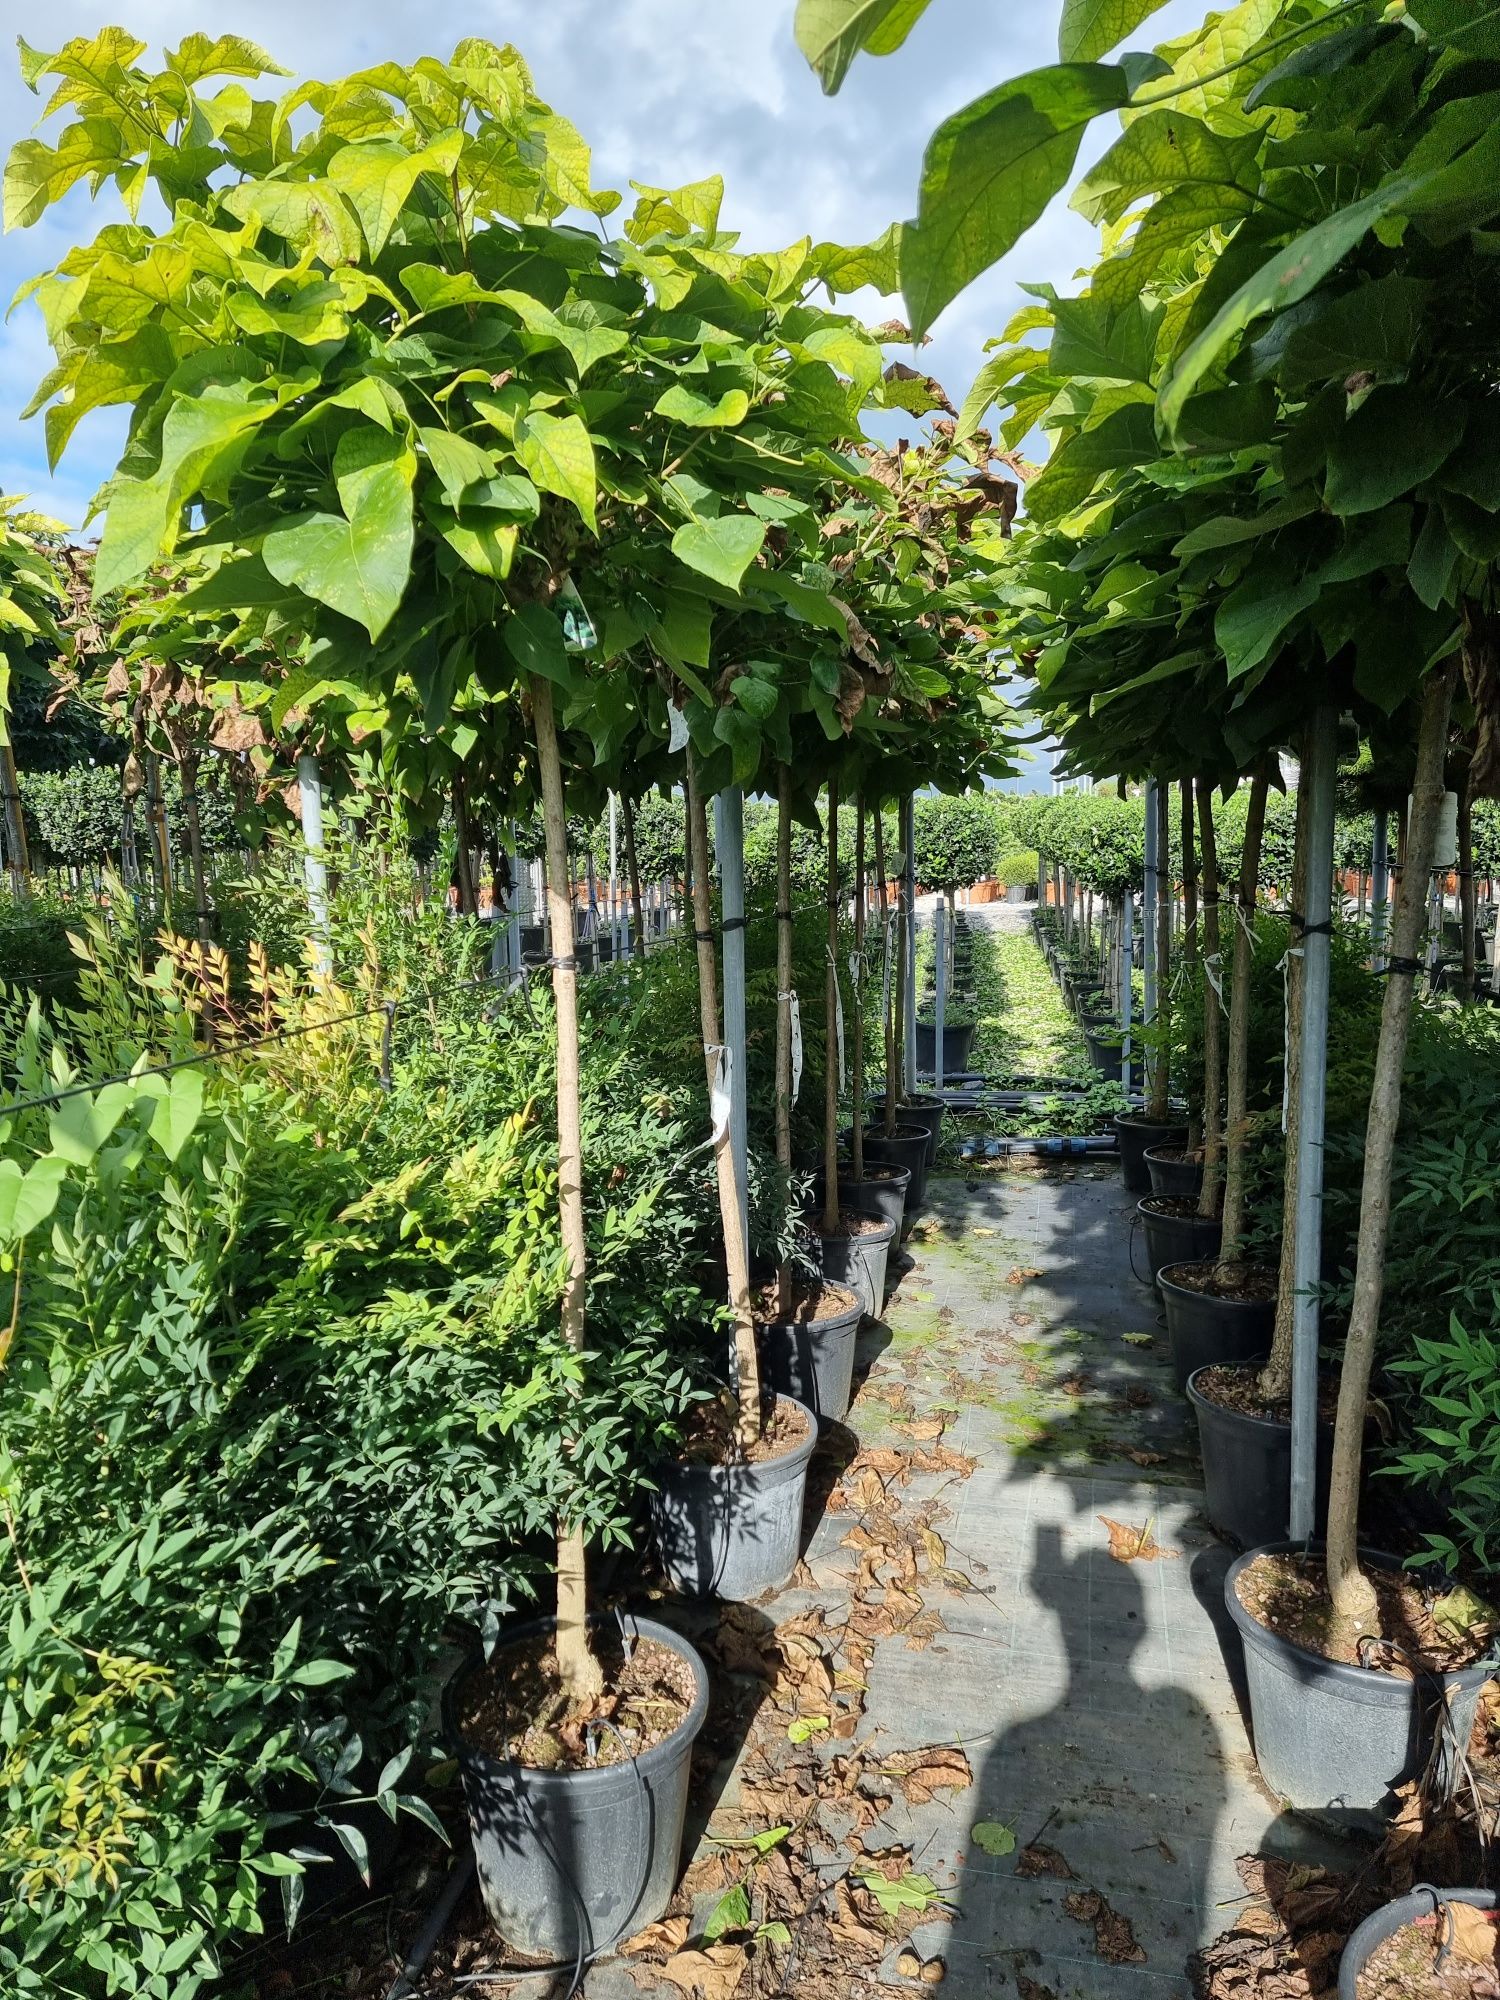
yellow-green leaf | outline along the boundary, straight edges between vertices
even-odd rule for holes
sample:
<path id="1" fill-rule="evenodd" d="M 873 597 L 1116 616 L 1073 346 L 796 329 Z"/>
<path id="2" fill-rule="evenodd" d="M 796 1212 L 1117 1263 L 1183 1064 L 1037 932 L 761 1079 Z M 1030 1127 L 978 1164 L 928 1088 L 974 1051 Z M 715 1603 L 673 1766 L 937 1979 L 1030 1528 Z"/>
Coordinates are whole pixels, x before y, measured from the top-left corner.
<path id="1" fill-rule="evenodd" d="M 592 531 L 597 532 L 595 458 L 588 429 L 578 415 L 557 416 L 533 410 L 515 424 L 515 443 L 518 456 L 538 488 L 572 502 Z"/>

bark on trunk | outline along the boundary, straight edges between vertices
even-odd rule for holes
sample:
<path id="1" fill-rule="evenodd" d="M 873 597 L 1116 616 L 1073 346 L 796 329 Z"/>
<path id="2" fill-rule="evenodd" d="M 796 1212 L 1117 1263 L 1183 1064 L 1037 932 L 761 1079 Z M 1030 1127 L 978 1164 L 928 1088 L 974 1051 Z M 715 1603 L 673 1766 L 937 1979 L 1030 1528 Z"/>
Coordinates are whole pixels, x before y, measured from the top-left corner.
<path id="1" fill-rule="evenodd" d="M 894 1005 L 895 1001 L 895 984 L 892 969 L 888 969 L 891 951 L 890 913 L 887 882 L 883 814 L 878 805 L 874 815 L 874 844 L 877 876 L 882 960 L 882 1026 L 885 1072 L 884 1103 L 884 1129 L 888 1137 L 894 1131 L 897 1088 L 897 1064 Z"/>
<path id="2" fill-rule="evenodd" d="M 471 852 L 471 831 L 462 772 L 454 772 L 452 795 L 456 837 L 454 877 L 458 893 L 460 915 L 477 916 L 477 902 Z"/>
<path id="3" fill-rule="evenodd" d="M 1192 781 L 1184 778 L 1181 782 L 1181 823 L 1183 912 L 1182 951 L 1187 990 L 1190 995 L 1196 980 L 1198 965 L 1198 912 L 1196 844 L 1194 836 L 1194 810 Z M 1201 1132 L 1201 1114 L 1189 1104 L 1187 1148 L 1190 1154 L 1199 1143 Z"/>
<path id="4" fill-rule="evenodd" d="M 1196 782 L 1202 862 L 1201 874 L 1204 971 L 1204 1013 L 1203 1178 L 1198 1213 L 1209 1218 L 1218 1213 L 1223 1171 L 1222 1079 L 1223 1061 L 1223 1007 L 1215 982 L 1222 986 L 1224 976 L 1222 960 L 1216 838 L 1213 815 L 1213 787 L 1211 781 L 1200 777 Z"/>
<path id="5" fill-rule="evenodd" d="M 857 795 L 855 801 L 856 840 L 854 926 L 854 958 L 858 973 L 851 996 L 853 1015 L 852 1106 L 852 1132 L 851 1153 L 853 1178 L 857 1182 L 863 1178 L 864 1166 L 863 1133 L 865 1043 L 863 994 L 864 990 L 865 894 L 866 835 L 863 797 Z"/>
<path id="6" fill-rule="evenodd" d="M 748 1449 L 760 1435 L 761 1390 L 749 1285 L 748 1249 L 743 1228 L 741 1195 L 732 1140 L 727 1126 L 715 1149 L 718 1193 L 725 1251 L 738 1380 L 738 1434 L 742 1447 Z M 709 852 L 706 807 L 697 771 L 695 754 L 690 748 L 687 754 L 687 801 L 693 904 L 700 997 L 700 1021 L 709 1091 L 715 1080 L 720 1033 L 717 969 L 713 939 Z"/>
<path id="7" fill-rule="evenodd" d="M 12 890 L 17 899 L 23 901 L 30 896 L 30 860 L 16 763 L 11 743 L 0 743 L 0 791 L 3 795 L 3 815 L 7 868 L 11 878 Z"/>
<path id="8" fill-rule="evenodd" d="M 623 826 L 630 902 L 630 919 L 633 953 L 639 959 L 644 959 L 646 952 L 646 930 L 644 906 L 636 846 L 633 805 L 628 796 L 622 793 L 620 802 Z"/>
<path id="9" fill-rule="evenodd" d="M 839 901 L 838 878 L 838 785 L 836 776 L 830 776 L 827 791 L 827 963 L 825 969 L 825 1023 L 826 1045 L 825 1074 L 824 1168 L 825 1191 L 822 1224 L 825 1235 L 836 1232 L 840 1219 L 838 1187 L 838 1005 L 837 968 Z"/>
<path id="10" fill-rule="evenodd" d="M 1288 940 L 1284 1058 L 1285 1125 L 1282 1230 L 1276 1311 L 1271 1351 L 1260 1377 L 1259 1393 L 1270 1401 L 1285 1402 L 1291 1394 L 1293 1324 L 1295 1311 L 1297 1186 L 1300 1139 L 1300 1077 L 1304 1039 L 1304 957 L 1301 931 L 1294 922 Z M 1305 916 L 1307 896 L 1307 850 L 1310 826 L 1310 792 L 1305 782 L 1298 785 L 1291 906 L 1294 914 Z M 1302 763 L 1304 774 L 1310 761 L 1305 748 Z"/>
<path id="11" fill-rule="evenodd" d="M 1242 1260 L 1248 1169 L 1247 1120 L 1249 1037 L 1254 949 L 1254 917 L 1269 775 L 1263 766 L 1252 779 L 1238 883 L 1233 962 L 1234 974 L 1226 1057 L 1225 1126 L 1225 1183 L 1219 1268 L 1232 1275 L 1233 1266 Z"/>
<path id="12" fill-rule="evenodd" d="M 1390 952 L 1367 1125 L 1353 1296 L 1341 1367 L 1328 1521 L 1327 1562 L 1330 1591 L 1336 1613 L 1359 1626 L 1374 1618 L 1375 1595 L 1357 1563 L 1358 1491 L 1365 1412 L 1379 1322 L 1390 1211 L 1392 1165 L 1401 1106 L 1402 1074 L 1413 1008 L 1415 964 L 1425 918 L 1426 887 L 1442 805 L 1446 738 L 1458 663 L 1455 659 L 1430 676 L 1424 697 L 1404 863 L 1393 915 Z"/>
<path id="13" fill-rule="evenodd" d="M 778 766 L 778 786 L 776 926 L 777 944 L 777 1008 L 775 1136 L 777 1160 L 785 1175 L 791 1172 L 792 1042 L 793 923 L 791 905 L 791 777 L 787 766 Z M 779 1309 L 784 1320 L 792 1313 L 794 1285 L 791 1259 L 782 1262 L 778 1274 Z"/>
<path id="14" fill-rule="evenodd" d="M 1170 786 L 1163 781 L 1155 787 L 1157 868 L 1156 893 L 1156 1008 L 1152 1053 L 1152 1078 L 1149 1116 L 1162 1121 L 1167 1118 L 1170 1089 L 1172 1007 L 1171 988 L 1171 959 L 1172 913 L 1170 855 Z"/>
<path id="15" fill-rule="evenodd" d="M 1477 912 L 1473 862 L 1471 778 L 1467 768 L 1461 778 L 1458 797 L 1458 875 L 1462 941 L 1462 982 L 1461 1004 L 1468 1008 L 1475 999 L 1477 964 Z"/>
<path id="16" fill-rule="evenodd" d="M 547 859 L 547 892 L 553 939 L 552 983 L 556 1018 L 557 1065 L 556 1088 L 559 1223 L 567 1269 L 561 1302 L 561 1332 L 575 1354 L 584 1350 L 587 1259 L 583 1203 L 577 981 L 570 934 L 571 913 L 567 891 L 566 816 L 561 764 L 551 684 L 539 678 L 530 682 L 534 730 L 538 749 Z M 602 1672 L 589 1644 L 586 1551 L 582 1528 L 561 1523 L 557 1539 L 557 1612 L 556 1651 L 560 1679 L 571 1703 L 584 1704 L 597 1700 L 603 1689 Z"/>
<path id="17" fill-rule="evenodd" d="M 164 922 L 168 919 L 174 896 L 174 887 L 170 840 L 162 789 L 159 759 L 155 752 L 147 752 L 143 760 L 146 768 L 148 809 L 159 898 L 159 914 Z"/>
<path id="18" fill-rule="evenodd" d="M 211 913 L 208 906 L 208 888 L 202 836 L 202 825 L 197 788 L 197 759 L 193 757 L 180 760 L 179 767 L 183 812 L 188 840 L 190 872 L 193 886 L 195 927 L 199 942 L 205 947 L 212 943 Z"/>

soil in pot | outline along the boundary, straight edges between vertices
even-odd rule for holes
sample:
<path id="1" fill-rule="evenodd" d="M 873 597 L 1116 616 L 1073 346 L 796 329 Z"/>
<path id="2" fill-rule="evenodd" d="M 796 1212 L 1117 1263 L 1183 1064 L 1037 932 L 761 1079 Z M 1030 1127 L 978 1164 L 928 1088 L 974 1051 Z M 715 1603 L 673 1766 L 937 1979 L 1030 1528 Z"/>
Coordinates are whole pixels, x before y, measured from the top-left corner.
<path id="1" fill-rule="evenodd" d="M 1445 1903 L 1439 1911 L 1417 1917 L 1374 1948 L 1358 1975 L 1354 1990 L 1357 2000 L 1500 2000 L 1500 1933 L 1495 1912 L 1460 1903 Z"/>
<path id="2" fill-rule="evenodd" d="M 696 1407 L 688 1434 L 675 1459 L 662 1468 L 652 1504 L 658 1550 L 672 1587 L 692 1596 L 747 1600 L 784 1585 L 796 1566 L 809 1463 L 818 1433 L 813 1413 L 791 1397 L 778 1396 L 762 1427 L 762 1435 L 746 1453 L 738 1445 L 731 1401 L 726 1397 Z"/>
<path id="3" fill-rule="evenodd" d="M 1402 1679 L 1463 1669 L 1485 1656 L 1495 1629 L 1481 1625 L 1457 1634 L 1435 1622 L 1433 1593 L 1407 1571 L 1369 1566 L 1365 1572 L 1378 1600 L 1374 1632 L 1357 1632 L 1335 1614 L 1327 1591 L 1326 1574 L 1321 1555 L 1261 1550 L 1239 1574 L 1235 1587 L 1239 1602 L 1257 1623 L 1292 1643 L 1329 1661 L 1361 1666 Z"/>
<path id="4" fill-rule="evenodd" d="M 822 1425 L 841 1420 L 848 1410 L 863 1301 L 854 1290 L 836 1284 L 810 1285 L 794 1285 L 786 1314 L 782 1312 L 778 1286 L 766 1286 L 755 1302 L 756 1327 L 774 1388 L 791 1396 L 811 1410 Z"/>
<path id="5" fill-rule="evenodd" d="M 443 1698 L 445 1730 L 460 1765 L 481 1893 L 490 1919 L 512 1950 L 531 1959 L 566 1962 L 601 1952 L 659 1917 L 670 1901 L 679 1870 L 693 1743 L 707 1715 L 708 1678 L 693 1648 L 665 1626 L 627 1615 L 593 1624 L 593 1644 L 604 1674 L 604 1693 L 585 1713 L 570 1710 L 558 1684 L 552 1620 L 538 1620 L 511 1633 L 488 1663 L 476 1660 L 449 1683 Z"/>

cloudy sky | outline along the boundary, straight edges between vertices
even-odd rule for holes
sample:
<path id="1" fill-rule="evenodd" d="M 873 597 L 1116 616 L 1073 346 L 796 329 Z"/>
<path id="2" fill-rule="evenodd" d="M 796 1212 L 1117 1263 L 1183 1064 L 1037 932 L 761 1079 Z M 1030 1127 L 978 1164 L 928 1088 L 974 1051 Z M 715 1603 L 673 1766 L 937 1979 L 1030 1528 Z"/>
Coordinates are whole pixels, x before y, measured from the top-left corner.
<path id="1" fill-rule="evenodd" d="M 541 94 L 576 123 L 594 148 L 596 184 L 624 188 L 630 178 L 668 188 L 719 171 L 728 183 L 723 224 L 740 230 L 746 247 L 780 248 L 805 234 L 860 244 L 912 211 L 924 139 L 941 118 L 996 81 L 1054 59 L 1058 0 L 936 0 L 899 55 L 857 61 L 837 98 L 825 99 L 793 42 L 794 0 L 396 0 L 122 0 L 106 9 L 95 0 L 54 0 L 31 11 L 6 10 L 34 45 L 52 48 L 118 20 L 157 49 L 196 29 L 246 34 L 299 76 L 333 77 L 382 59 L 447 53 L 464 34 L 513 41 L 533 65 Z M 25 492 L 73 526 L 82 522 L 90 494 L 113 465 L 124 423 L 116 413 L 95 413 L 80 426 L 55 476 L 47 470 L 40 420 L 18 418 L 50 359 L 37 313 L 23 305 L 0 333 L 0 492 Z M 1063 288 L 1093 252 L 1093 232 L 1059 202 L 1010 257 L 946 311 L 923 358 L 958 402 L 981 360 L 982 345 L 1023 301 L 1017 282 L 1045 278 Z M 79 190 L 41 225 L 0 239 L 0 294 L 7 301 L 21 282 L 113 217 Z M 0 52 L 0 138 L 6 147 L 29 131 L 41 107 Z M 1196 0 L 1171 0 L 1150 25 L 1151 41 L 1182 30 L 1202 15 Z"/>

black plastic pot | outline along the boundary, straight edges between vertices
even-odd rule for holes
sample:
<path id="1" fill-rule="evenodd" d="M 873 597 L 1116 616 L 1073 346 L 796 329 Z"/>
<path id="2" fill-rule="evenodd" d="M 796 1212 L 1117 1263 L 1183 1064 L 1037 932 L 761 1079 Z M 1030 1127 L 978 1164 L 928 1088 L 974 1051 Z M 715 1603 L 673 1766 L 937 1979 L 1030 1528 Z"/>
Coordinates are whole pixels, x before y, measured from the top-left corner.
<path id="1" fill-rule="evenodd" d="M 484 1670 L 478 1662 L 450 1682 L 443 1699 L 445 1729 L 461 1771 L 482 1896 L 490 1919 L 515 1953 L 561 1963 L 602 1952 L 662 1916 L 678 1879 L 692 1747 L 707 1715 L 709 1683 L 702 1661 L 682 1637 L 652 1620 L 623 1615 L 628 1641 L 647 1637 L 671 1648 L 691 1669 L 695 1692 L 689 1713 L 669 1738 L 632 1760 L 588 1770 L 542 1770 L 503 1760 L 465 1742 L 456 1722 L 456 1690 L 468 1673 Z M 536 1620 L 508 1636 L 518 1638 L 552 1627 L 553 1620 Z"/>
<path id="2" fill-rule="evenodd" d="M 968 1073 L 975 1027 L 972 1023 L 960 1025 L 947 1023 L 944 1035 L 944 1075 L 960 1075 Z M 936 1048 L 936 1026 L 918 1021 L 915 1026 L 917 1070 L 931 1074 L 935 1072 Z"/>
<path id="3" fill-rule="evenodd" d="M 1190 1215 L 1161 1214 L 1147 1205 L 1157 1197 L 1146 1197 L 1136 1205 L 1151 1283 L 1155 1285 L 1160 1271 L 1166 1264 L 1194 1261 L 1217 1253 L 1221 1238 L 1219 1219 Z"/>
<path id="4" fill-rule="evenodd" d="M 841 1164 L 838 1176 L 839 1203 L 891 1220 L 899 1231 L 902 1224 L 911 1177 L 910 1169 L 866 1158 L 864 1178 L 856 1179 L 851 1168 Z M 821 1208 L 826 1182 L 821 1172 L 814 1176 L 813 1191 L 816 1204 Z"/>
<path id="5" fill-rule="evenodd" d="M 808 1465 L 818 1435 L 811 1411 L 799 1404 L 809 1419 L 808 1436 L 797 1446 L 773 1459 L 751 1464 L 709 1465 L 669 1462 L 662 1470 L 652 1504 L 659 1553 L 671 1586 L 687 1595 L 738 1600 L 754 1599 L 785 1584 L 797 1562 Z"/>
<path id="6" fill-rule="evenodd" d="M 1362 1666 L 1330 1661 L 1261 1626 L 1239 1602 L 1236 1581 L 1257 1553 L 1295 1553 L 1302 1545 L 1279 1541 L 1245 1553 L 1230 1567 L 1225 1584 L 1226 1605 L 1243 1641 L 1253 1742 L 1260 1774 L 1274 1792 L 1297 1810 L 1338 1814 L 1340 1821 L 1378 1825 L 1389 1805 L 1391 1790 L 1421 1772 L 1432 1747 L 1438 1715 L 1446 1702 L 1454 1740 L 1467 1744 L 1480 1690 L 1494 1670 L 1484 1665 L 1412 1679 Z M 1398 1558 L 1362 1550 L 1359 1561 L 1365 1566 L 1401 1570 Z"/>
<path id="7" fill-rule="evenodd" d="M 1174 1149 L 1168 1147 L 1147 1146 L 1144 1155 L 1152 1193 L 1169 1198 L 1196 1198 L 1201 1192 L 1203 1176 L 1203 1161 L 1182 1156 L 1182 1149 L 1178 1145 L 1176 1157 L 1169 1156 Z"/>
<path id="8" fill-rule="evenodd" d="M 1089 1056 L 1094 1068 L 1100 1075 L 1111 1078 L 1119 1077 L 1121 1071 L 1123 1036 L 1119 1029 L 1106 1030 L 1101 1033 L 1085 1026 L 1085 1039 Z"/>
<path id="9" fill-rule="evenodd" d="M 1425 1885 L 1381 1907 L 1364 1920 L 1349 1937 L 1340 1960 L 1337 2000 L 1358 2000 L 1359 1979 L 1378 1947 L 1404 1928 L 1441 1911 L 1445 1904 L 1468 1905 L 1485 1911 L 1496 1908 L 1495 1893 L 1482 1889 L 1440 1889 Z"/>
<path id="10" fill-rule="evenodd" d="M 866 1128 L 863 1141 L 866 1157 L 908 1168 L 910 1175 L 903 1217 L 903 1233 L 907 1233 L 924 1208 L 928 1173 L 929 1134 L 923 1126 L 907 1123 L 903 1118 L 889 1136 L 878 1126 Z"/>
<path id="11" fill-rule="evenodd" d="M 811 1214 L 808 1219 L 817 1245 L 821 1271 L 825 1279 L 851 1289 L 860 1299 L 863 1312 L 877 1319 L 884 1308 L 886 1271 L 891 1247 L 896 1241 L 900 1226 L 881 1216 L 850 1207 L 842 1212 L 874 1227 L 856 1235 L 837 1234 L 826 1237 L 821 1231 L 819 1215 Z"/>
<path id="12" fill-rule="evenodd" d="M 1186 1126 L 1175 1120 L 1156 1120 L 1141 1114 L 1117 1115 L 1113 1118 L 1113 1127 L 1118 1138 L 1123 1184 L 1126 1191 L 1141 1194 L 1151 1191 L 1152 1182 L 1145 1158 L 1146 1148 L 1161 1145 L 1186 1143 Z"/>
<path id="13" fill-rule="evenodd" d="M 948 1108 L 945 1099 L 920 1093 L 912 1096 L 901 1106 L 899 1116 L 903 1124 L 923 1127 L 928 1134 L 927 1169 L 929 1174 L 934 1164 L 941 1130 Z"/>
<path id="14" fill-rule="evenodd" d="M 1269 1353 L 1274 1332 L 1275 1300 L 1249 1301 L 1221 1298 L 1188 1286 L 1174 1278 L 1174 1265 L 1159 1266 L 1155 1278 L 1164 1303 L 1167 1332 L 1179 1389 L 1185 1389 L 1191 1375 L 1201 1366 L 1234 1365 L 1263 1361 Z M 1178 1261 L 1189 1264 L 1200 1260 L 1191 1258 Z"/>
<path id="15" fill-rule="evenodd" d="M 526 960 L 535 960 L 545 957 L 546 950 L 544 926 L 540 924 L 523 923 L 520 927 L 521 956 Z"/>
<path id="16" fill-rule="evenodd" d="M 1196 1413 L 1202 1462 L 1206 1517 L 1217 1534 L 1244 1550 L 1265 1544 L 1287 1535 L 1290 1491 L 1291 1434 L 1289 1421 L 1246 1415 L 1215 1402 L 1199 1392 L 1197 1369 L 1187 1380 L 1186 1393 Z M 1321 1423 L 1318 1432 L 1316 1520 L 1320 1527 L 1326 1516 L 1331 1467 L 1332 1427 Z"/>
<path id="17" fill-rule="evenodd" d="M 850 1402 L 856 1344 L 863 1311 L 862 1299 L 852 1289 L 842 1288 L 848 1301 L 847 1310 L 815 1321 L 768 1321 L 757 1324 L 761 1346 L 772 1386 L 811 1409 L 823 1425 L 843 1419 Z"/>

